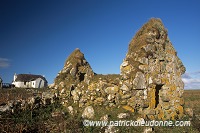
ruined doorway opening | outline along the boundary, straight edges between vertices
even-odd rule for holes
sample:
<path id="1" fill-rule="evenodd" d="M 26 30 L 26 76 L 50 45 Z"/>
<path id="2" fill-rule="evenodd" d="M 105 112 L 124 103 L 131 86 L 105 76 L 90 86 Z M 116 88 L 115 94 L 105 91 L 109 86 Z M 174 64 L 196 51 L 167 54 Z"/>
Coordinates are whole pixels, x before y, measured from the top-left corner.
<path id="1" fill-rule="evenodd" d="M 155 107 L 156 109 L 159 103 L 160 98 L 158 97 L 160 97 L 159 93 L 161 88 L 162 88 L 163 85 L 162 84 L 160 85 L 156 85 L 155 90 Z"/>

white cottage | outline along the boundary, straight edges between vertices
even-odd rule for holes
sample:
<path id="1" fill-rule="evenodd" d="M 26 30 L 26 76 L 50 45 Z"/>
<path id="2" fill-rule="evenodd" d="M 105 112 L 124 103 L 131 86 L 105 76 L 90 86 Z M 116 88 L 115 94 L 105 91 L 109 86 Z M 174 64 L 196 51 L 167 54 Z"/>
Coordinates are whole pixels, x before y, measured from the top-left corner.
<path id="1" fill-rule="evenodd" d="M 14 77 L 13 83 L 11 83 L 15 85 L 15 87 L 22 88 L 42 88 L 47 87 L 47 83 L 48 83 L 46 79 L 44 79 L 46 78 L 40 75 L 26 74 L 15 74 Z"/>

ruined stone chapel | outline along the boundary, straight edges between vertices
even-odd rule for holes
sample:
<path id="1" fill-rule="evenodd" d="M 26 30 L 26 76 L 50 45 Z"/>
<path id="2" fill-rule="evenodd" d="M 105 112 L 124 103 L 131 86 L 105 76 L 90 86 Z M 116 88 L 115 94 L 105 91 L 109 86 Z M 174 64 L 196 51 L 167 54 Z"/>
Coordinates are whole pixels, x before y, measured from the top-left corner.
<path id="1" fill-rule="evenodd" d="M 131 41 L 125 58 L 120 66 L 121 75 L 107 75 L 95 74 L 81 51 L 77 49 L 68 57 L 62 70 L 60 71 L 55 79 L 54 86 L 59 92 L 63 102 L 67 99 L 71 98 L 74 102 L 78 104 L 80 108 L 90 105 L 99 105 L 113 107 L 121 107 L 132 112 L 137 112 L 147 119 L 160 119 L 164 120 L 169 119 L 180 119 L 183 115 L 183 107 L 184 101 L 182 96 L 184 91 L 184 84 L 180 76 L 185 73 L 185 68 L 178 56 L 176 51 L 173 46 L 168 37 L 168 33 L 160 19 L 152 18 L 145 24 L 142 27 L 136 34 Z"/>

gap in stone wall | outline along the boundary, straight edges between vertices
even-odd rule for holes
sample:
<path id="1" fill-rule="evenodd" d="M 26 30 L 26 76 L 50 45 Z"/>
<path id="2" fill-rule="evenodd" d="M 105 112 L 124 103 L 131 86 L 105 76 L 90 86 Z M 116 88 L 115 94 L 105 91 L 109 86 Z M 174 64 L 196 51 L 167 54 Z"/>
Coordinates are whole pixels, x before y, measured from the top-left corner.
<path id="1" fill-rule="evenodd" d="M 156 109 L 159 103 L 160 98 L 158 97 L 160 97 L 159 93 L 161 88 L 162 88 L 163 85 L 156 85 L 155 90 L 155 107 Z"/>
<path id="2" fill-rule="evenodd" d="M 84 77 L 86 73 L 80 73 L 79 78 L 80 83 L 82 81 L 84 81 Z"/>

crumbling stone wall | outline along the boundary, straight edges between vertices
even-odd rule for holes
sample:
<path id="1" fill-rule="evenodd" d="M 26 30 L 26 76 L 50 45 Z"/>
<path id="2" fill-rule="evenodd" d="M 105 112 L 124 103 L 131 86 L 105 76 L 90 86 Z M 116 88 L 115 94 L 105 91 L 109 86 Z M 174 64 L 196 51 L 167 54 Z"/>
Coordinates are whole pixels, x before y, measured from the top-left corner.
<path id="1" fill-rule="evenodd" d="M 141 113 L 147 115 L 151 119 L 157 118 L 160 119 L 175 119 L 176 117 L 181 118 L 183 114 L 183 108 L 182 106 L 184 103 L 182 96 L 184 87 L 184 84 L 180 76 L 185 72 L 185 68 L 182 63 L 180 59 L 177 57 L 177 53 L 173 47 L 167 35 L 167 31 L 164 27 L 160 19 L 152 19 L 143 26 L 132 40 L 129 46 L 129 50 L 123 62 L 120 67 L 121 73 L 123 78 L 122 81 L 124 86 L 128 86 L 130 90 L 135 91 L 139 95 L 132 95 L 131 99 L 135 99 L 131 102 L 131 106 L 136 109 Z"/>
<path id="2" fill-rule="evenodd" d="M 40 107 L 49 105 L 56 102 L 58 99 L 54 94 L 49 91 L 43 92 L 38 92 L 34 90 L 29 90 L 26 92 L 29 93 L 30 97 L 26 98 L 23 99 L 22 97 L 20 98 L 15 97 L 16 99 L 9 100 L 5 102 L 1 102 L 0 105 L 0 113 L 5 112 L 10 112 L 15 113 L 19 111 L 31 109 L 31 110 L 36 108 L 40 108 Z M 31 91 L 31 92 L 27 92 L 29 91 Z"/>
<path id="3" fill-rule="evenodd" d="M 55 80 L 54 87 L 59 93 L 62 100 L 63 100 L 63 104 L 68 104 L 69 99 L 71 99 L 81 107 L 87 106 L 92 104 L 97 105 L 102 105 L 112 107 L 121 107 L 132 112 L 139 112 L 144 118 L 155 119 L 160 119 L 164 120 L 181 118 L 183 115 L 183 107 L 184 101 L 182 97 L 184 86 L 181 76 L 185 71 L 185 68 L 180 60 L 177 56 L 177 53 L 173 47 L 168 37 L 167 32 L 160 19 L 150 19 L 136 34 L 130 43 L 127 55 L 126 56 L 120 67 L 121 73 L 120 75 L 96 75 L 93 71 L 89 64 L 85 59 L 83 55 L 78 48 L 69 56 L 63 69 L 59 73 Z"/>

